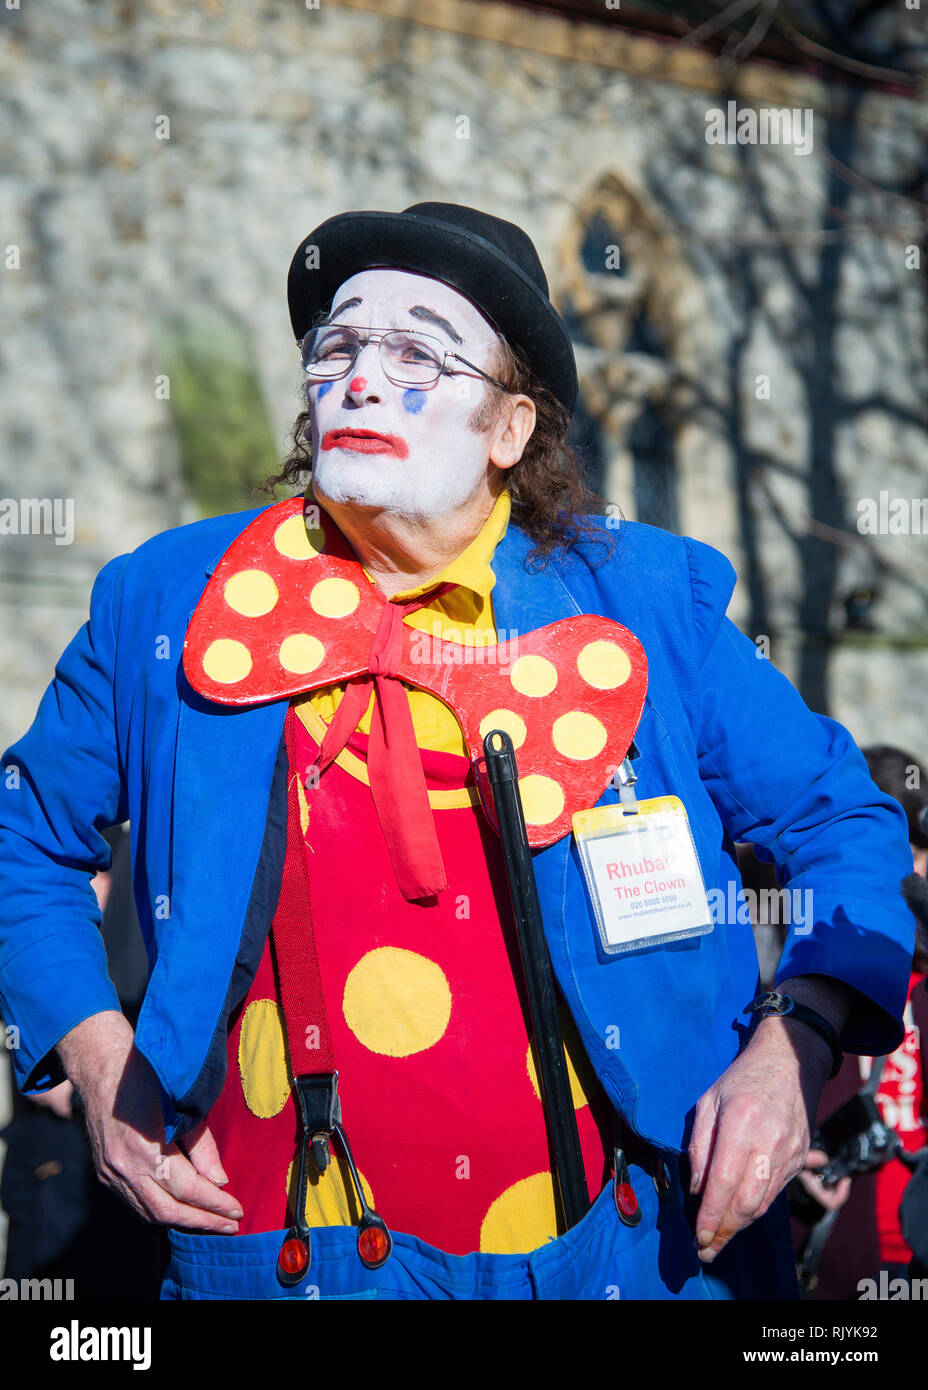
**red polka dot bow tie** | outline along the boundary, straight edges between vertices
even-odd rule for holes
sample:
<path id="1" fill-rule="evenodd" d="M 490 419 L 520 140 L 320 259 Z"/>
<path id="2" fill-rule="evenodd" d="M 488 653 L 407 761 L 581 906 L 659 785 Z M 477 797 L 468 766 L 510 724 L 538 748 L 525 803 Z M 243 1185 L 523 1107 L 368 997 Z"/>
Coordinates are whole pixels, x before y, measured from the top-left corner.
<path id="1" fill-rule="evenodd" d="M 453 710 L 469 750 L 483 811 L 497 830 L 493 798 L 484 764 L 483 738 L 493 728 L 506 730 L 515 748 L 529 845 L 540 848 L 569 832 L 573 813 L 596 803 L 628 749 L 642 712 L 647 682 L 647 661 L 637 637 L 615 621 L 595 614 L 570 617 L 496 645 L 470 646 L 444 640 L 406 624 L 402 618 L 454 586 L 446 583 L 409 602 L 389 601 L 368 578 L 336 524 L 317 507 L 318 524 L 303 518 L 304 500 L 297 496 L 266 509 L 236 538 L 216 567 L 191 619 L 184 647 L 184 671 L 191 686 L 205 698 L 224 705 L 245 706 L 303 694 L 317 688 L 346 682 L 346 689 L 320 747 L 318 773 L 338 756 L 368 708 L 372 683 L 377 691 L 367 758 L 371 789 L 403 895 L 411 900 L 435 894 L 447 886 L 404 682 L 433 694 Z"/>

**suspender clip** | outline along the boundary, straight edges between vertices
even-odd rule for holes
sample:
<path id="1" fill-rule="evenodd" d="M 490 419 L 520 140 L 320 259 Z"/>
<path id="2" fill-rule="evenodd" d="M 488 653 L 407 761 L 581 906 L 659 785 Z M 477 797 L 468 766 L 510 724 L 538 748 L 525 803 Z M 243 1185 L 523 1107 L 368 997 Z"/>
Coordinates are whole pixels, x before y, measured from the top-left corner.
<path id="1" fill-rule="evenodd" d="M 632 1186 L 627 1160 L 623 1148 L 616 1146 L 613 1150 L 613 1195 L 617 1213 L 624 1226 L 635 1227 L 640 1223 L 642 1216 L 637 1197 Z"/>
<path id="2" fill-rule="evenodd" d="M 310 1152 L 320 1174 L 326 1170 L 330 1156 L 330 1135 L 340 1123 L 341 1107 L 337 1092 L 338 1071 L 328 1073 L 295 1076 L 294 1082 L 303 1128 L 299 1154 L 299 1163 L 294 1222 L 287 1234 L 278 1256 L 277 1275 L 283 1285 L 292 1286 L 304 1279 L 309 1271 L 311 1260 L 311 1233 L 304 1214 L 309 1175 L 308 1162 Z"/>
<path id="3" fill-rule="evenodd" d="M 638 804 L 634 788 L 638 778 L 633 766 L 633 761 L 640 758 L 640 753 L 636 745 L 632 742 L 622 763 L 616 770 L 610 783 L 611 788 L 619 793 L 623 814 L 638 814 Z"/>

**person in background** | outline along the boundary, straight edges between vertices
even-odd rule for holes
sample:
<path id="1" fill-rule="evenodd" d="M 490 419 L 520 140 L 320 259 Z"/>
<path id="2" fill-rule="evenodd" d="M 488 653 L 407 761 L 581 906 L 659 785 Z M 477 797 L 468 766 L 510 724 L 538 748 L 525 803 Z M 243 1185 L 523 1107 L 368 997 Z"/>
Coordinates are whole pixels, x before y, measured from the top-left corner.
<path id="1" fill-rule="evenodd" d="M 802 1188 L 793 1199 L 794 1232 L 801 1250 L 826 1211 L 839 1211 L 806 1287 L 814 1299 L 857 1299 L 861 1280 L 876 1277 L 885 1269 L 890 1279 L 904 1277 L 913 1254 L 901 1230 L 900 1207 L 913 1168 L 898 1156 L 874 1170 L 852 1178 L 844 1177 L 831 1189 L 824 1187 L 820 1174 L 830 1155 L 813 1147 L 793 1186 Z M 928 1038 L 928 998 L 924 986 L 928 969 L 928 928 L 919 920 L 904 1020 L 906 1031 L 902 1044 L 884 1060 L 874 1097 L 884 1124 L 897 1134 L 908 1155 L 928 1146 L 928 1095 L 925 1084 L 926 1047 Z M 924 879 L 928 874 L 928 835 L 923 827 L 928 800 L 928 773 L 915 757 L 895 747 L 881 745 L 862 749 L 874 782 L 901 804 L 908 820 L 914 871 Z M 819 1125 L 868 1083 L 876 1058 L 847 1056 L 839 1073 L 823 1090 L 818 1113 Z M 919 904 L 906 894 L 916 913 Z"/>
<path id="2" fill-rule="evenodd" d="M 25 1097 L 13 1089 L 13 1119 L 1 1134 L 8 1147 L 0 1181 L 0 1202 L 9 1219 L 4 1278 L 72 1278 L 79 1299 L 156 1298 L 169 1254 L 164 1230 L 143 1221 L 111 1191 L 98 1182 L 86 1134 L 80 1099 L 69 1079 L 43 1093 Z M 132 892 L 129 835 L 119 824 L 103 832 L 112 852 L 111 869 L 99 872 L 90 880 L 102 913 L 101 927 L 110 975 L 127 1018 L 136 1022 L 147 982 L 148 966 Z"/>

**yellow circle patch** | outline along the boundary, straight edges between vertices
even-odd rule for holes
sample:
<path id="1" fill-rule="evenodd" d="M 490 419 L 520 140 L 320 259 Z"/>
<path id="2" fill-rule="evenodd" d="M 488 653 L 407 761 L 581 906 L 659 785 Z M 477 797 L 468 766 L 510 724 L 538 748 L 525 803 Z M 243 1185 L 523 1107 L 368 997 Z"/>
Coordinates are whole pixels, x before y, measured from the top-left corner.
<path id="1" fill-rule="evenodd" d="M 247 647 L 235 640 L 219 638 L 212 642 L 205 652 L 203 659 L 203 669 L 208 677 L 217 682 L 230 684 L 240 681 L 251 671 L 252 659 Z"/>
<path id="2" fill-rule="evenodd" d="M 626 682 L 631 672 L 631 662 L 624 650 L 616 643 L 604 640 L 598 640 L 585 645 L 578 655 L 577 664 L 580 674 L 588 684 L 598 689 L 611 689 L 619 687 Z"/>
<path id="3" fill-rule="evenodd" d="M 588 1106 L 590 1097 L 598 1087 L 598 1080 L 584 1049 L 573 1021 L 564 1009 L 559 1008 L 558 1012 L 561 1028 L 572 1100 L 575 1110 Z M 537 1069 L 534 1042 L 526 1050 L 526 1070 L 536 1096 L 541 1101 L 541 1095 Z"/>
<path id="4" fill-rule="evenodd" d="M 426 1050 L 439 1041 L 444 1034 L 450 1018 L 452 1002 L 448 980 L 439 965 L 418 953 L 394 947 L 384 947 L 371 950 L 359 960 L 347 977 L 343 1000 L 344 1015 L 349 1027 L 364 1047 L 380 1055 L 404 1057 Z"/>
<path id="5" fill-rule="evenodd" d="M 321 527 L 312 527 L 308 530 L 302 513 L 289 518 L 276 528 L 274 535 L 274 545 L 280 554 L 296 560 L 306 560 L 314 558 L 321 552 L 324 544 L 324 533 Z"/>
<path id="6" fill-rule="evenodd" d="M 552 730 L 552 740 L 557 751 L 567 757 L 578 760 L 587 760 L 596 756 L 601 752 L 606 743 L 607 733 L 605 726 L 593 715 L 581 711 L 573 710 L 559 717 L 554 723 Z"/>
<path id="7" fill-rule="evenodd" d="M 311 1155 L 309 1160 L 306 1198 L 303 1206 L 308 1226 L 358 1225 L 361 1212 L 347 1160 L 336 1150 L 337 1140 L 330 1150 L 330 1161 L 324 1173 L 320 1174 Z M 294 1161 L 287 1169 L 286 1190 L 288 1211 L 293 1214 L 297 1197 L 298 1165 Z M 359 1169 L 358 1175 L 366 1200 L 371 1207 L 375 1207 L 372 1189 Z"/>
<path id="8" fill-rule="evenodd" d="M 360 594 L 358 588 L 352 581 L 338 577 L 329 577 L 319 581 L 310 592 L 309 600 L 312 607 L 320 616 L 333 618 L 344 617 L 354 612 L 360 601 Z"/>
<path id="9" fill-rule="evenodd" d="M 284 1036 L 277 1002 L 271 999 L 261 999 L 252 1001 L 246 1010 L 242 1020 L 239 1039 L 238 1062 L 243 1093 L 248 1108 L 259 1118 L 271 1118 L 280 1113 L 287 1101 L 291 1088 L 287 1064 Z"/>
<path id="10" fill-rule="evenodd" d="M 549 1173 L 537 1173 L 513 1184 L 497 1197 L 490 1206 L 481 1224 L 479 1248 L 482 1253 L 529 1253 L 557 1237 L 557 1220 L 552 1179 Z"/>
<path id="11" fill-rule="evenodd" d="M 556 668 L 552 662 L 541 656 L 529 654 L 518 658 L 513 665 L 510 672 L 510 679 L 513 686 L 518 692 L 528 696 L 541 697 L 550 694 L 557 684 L 558 676 Z"/>
<path id="12" fill-rule="evenodd" d="M 505 708 L 499 708 L 490 712 L 481 720 L 479 728 L 480 738 L 484 739 L 491 730 L 500 729 L 509 734 L 514 749 L 519 748 L 525 740 L 527 732 L 525 722 L 518 714 Z"/>
<path id="13" fill-rule="evenodd" d="M 325 653 L 324 645 L 314 636 L 303 633 L 289 635 L 282 643 L 278 653 L 280 664 L 288 671 L 298 674 L 305 674 L 314 670 L 321 664 Z"/>
<path id="14" fill-rule="evenodd" d="M 526 824 L 539 825 L 546 825 L 557 819 L 563 810 L 565 802 L 564 793 L 559 783 L 553 779 L 539 774 L 530 774 L 518 780 Z"/>
<path id="15" fill-rule="evenodd" d="M 239 572 L 231 577 L 227 582 L 224 589 L 225 600 L 234 611 L 249 617 L 261 616 L 271 611 L 278 600 L 278 589 L 273 579 L 263 571 L 254 569 Z"/>

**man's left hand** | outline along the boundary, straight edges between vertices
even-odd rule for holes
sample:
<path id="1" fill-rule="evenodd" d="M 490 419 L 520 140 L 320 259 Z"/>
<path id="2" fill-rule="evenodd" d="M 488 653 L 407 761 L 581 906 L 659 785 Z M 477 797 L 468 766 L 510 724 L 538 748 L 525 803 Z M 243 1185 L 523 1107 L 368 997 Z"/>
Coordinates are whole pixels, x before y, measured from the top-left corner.
<path id="1" fill-rule="evenodd" d="M 710 1263 L 732 1236 L 766 1212 L 781 1190 L 803 1167 L 809 1148 L 819 1098 L 831 1068 L 831 1050 L 812 1028 L 786 1016 L 761 1019 L 747 1048 L 698 1102 L 689 1150 L 693 1179 L 690 1190 L 703 1194 L 695 1225 L 699 1258 Z M 838 982 L 822 977 L 797 977 L 776 987 L 822 1013 L 840 1032 L 850 1006 L 851 992 Z"/>

